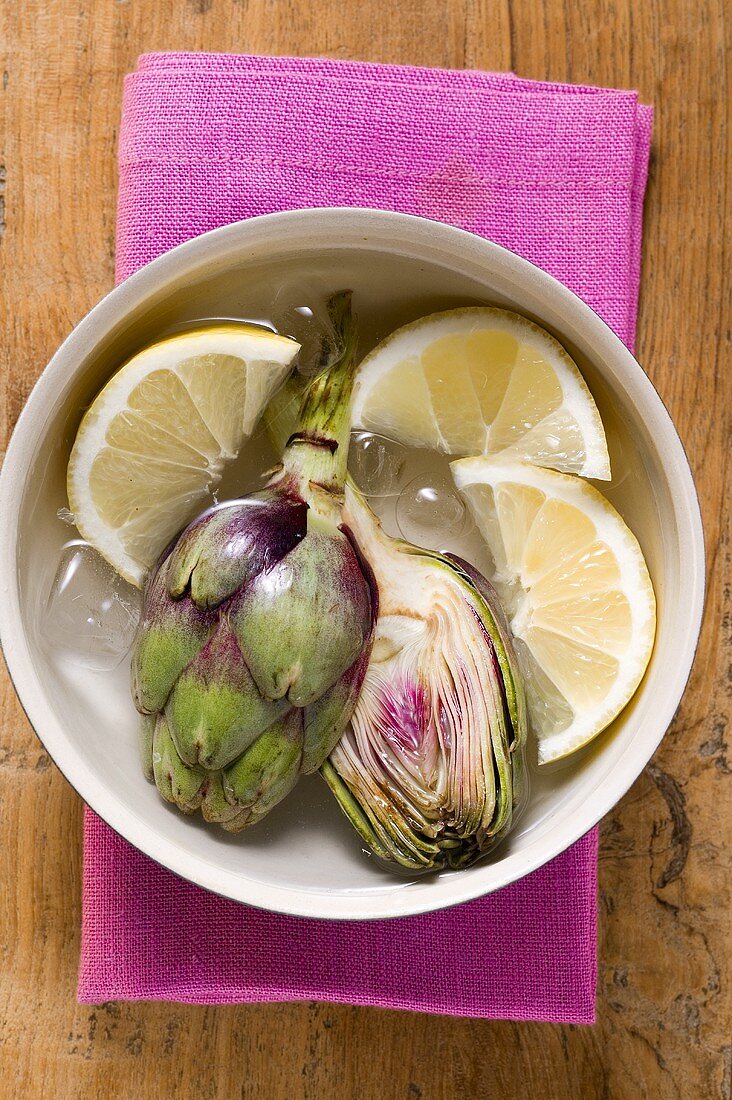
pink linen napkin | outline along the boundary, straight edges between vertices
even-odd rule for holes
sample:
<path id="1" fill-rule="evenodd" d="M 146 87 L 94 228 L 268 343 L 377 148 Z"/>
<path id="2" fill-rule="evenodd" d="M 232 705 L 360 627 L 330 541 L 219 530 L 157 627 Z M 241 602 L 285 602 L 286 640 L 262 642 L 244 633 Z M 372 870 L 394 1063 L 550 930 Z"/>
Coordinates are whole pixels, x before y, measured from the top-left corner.
<path id="1" fill-rule="evenodd" d="M 314 206 L 368 206 L 406 211 L 458 225 L 513 249 L 559 278 L 594 308 L 630 347 L 634 336 L 639 273 L 641 225 L 652 116 L 633 93 L 536 83 L 507 74 L 429 70 L 337 61 L 194 54 L 147 54 L 126 81 L 120 147 L 117 272 L 120 280 L 175 244 L 222 224 L 271 211 Z M 114 999 L 167 999 L 198 1004 L 313 999 L 479 1017 L 592 1023 L 595 1011 L 597 830 L 593 831 L 553 862 L 498 893 L 442 912 L 384 922 L 326 922 L 282 916 L 231 902 L 185 882 L 141 855 L 87 809 L 85 824 L 83 918 L 79 1000 L 91 1003 Z"/>

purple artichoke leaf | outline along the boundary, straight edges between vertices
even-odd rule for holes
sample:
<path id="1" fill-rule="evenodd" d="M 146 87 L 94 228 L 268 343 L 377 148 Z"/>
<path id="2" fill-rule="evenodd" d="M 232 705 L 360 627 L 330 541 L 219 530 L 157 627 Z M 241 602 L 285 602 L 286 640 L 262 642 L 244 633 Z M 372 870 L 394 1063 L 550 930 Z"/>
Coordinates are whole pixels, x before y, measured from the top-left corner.
<path id="1" fill-rule="evenodd" d="M 247 582 L 278 564 L 306 536 L 308 507 L 305 502 L 277 494 L 263 492 L 248 498 L 218 505 L 204 513 L 183 532 L 172 554 L 168 582 L 170 594 L 178 598 L 188 591 L 196 607 L 204 609 L 216 608 L 242 588 Z"/>

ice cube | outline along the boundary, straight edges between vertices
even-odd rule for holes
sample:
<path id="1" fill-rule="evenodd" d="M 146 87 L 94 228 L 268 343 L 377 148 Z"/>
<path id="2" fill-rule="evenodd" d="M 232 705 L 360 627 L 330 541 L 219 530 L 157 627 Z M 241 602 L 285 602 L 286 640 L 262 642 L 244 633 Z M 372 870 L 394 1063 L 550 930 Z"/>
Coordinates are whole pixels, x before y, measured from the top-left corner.
<path id="1" fill-rule="evenodd" d="M 72 527 L 76 525 L 76 517 L 67 507 L 62 507 L 58 509 L 56 514 L 58 519 L 65 524 Z"/>
<path id="2" fill-rule="evenodd" d="M 405 540 L 419 546 L 440 551 L 453 549 L 456 542 L 464 533 L 468 524 L 465 507 L 448 477 L 422 474 L 411 481 L 400 493 L 396 507 L 396 520 L 399 531 Z"/>
<path id="3" fill-rule="evenodd" d="M 56 656 L 62 656 L 81 666 L 98 671 L 110 671 L 117 667 L 131 648 L 141 611 L 142 593 L 124 580 L 91 545 L 82 540 L 73 540 L 62 547 L 59 563 L 45 606 L 45 614 L 42 629 L 45 648 Z"/>
<path id="4" fill-rule="evenodd" d="M 352 433 L 349 454 L 349 470 L 355 482 L 362 492 L 368 496 L 390 496 L 398 493 L 402 484 L 402 478 L 408 454 L 405 448 L 393 440 L 369 432 L 357 431 Z"/>

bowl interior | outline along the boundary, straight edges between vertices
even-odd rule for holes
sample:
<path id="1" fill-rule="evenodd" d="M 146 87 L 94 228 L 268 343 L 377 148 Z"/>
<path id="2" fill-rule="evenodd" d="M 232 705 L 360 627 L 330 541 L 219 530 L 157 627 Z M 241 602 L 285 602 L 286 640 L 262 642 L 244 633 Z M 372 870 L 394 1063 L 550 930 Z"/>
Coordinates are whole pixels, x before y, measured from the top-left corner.
<path id="1" fill-rule="evenodd" d="M 682 557 L 667 456 L 627 377 L 587 342 L 575 318 L 543 300 L 544 289 L 527 264 L 518 283 L 484 257 L 479 263 L 428 248 L 429 227 L 408 246 L 385 234 L 345 241 L 325 227 L 319 237 L 301 241 L 283 232 L 258 249 L 242 230 L 240 242 L 230 231 L 223 248 L 204 251 L 176 272 L 170 269 L 144 301 L 125 301 L 118 291 L 119 305 L 77 339 L 58 374 L 56 391 L 21 428 L 29 441 L 27 466 L 18 499 L 17 566 L 22 632 L 47 708 L 74 756 L 84 759 L 96 782 L 96 809 L 104 815 L 105 799 L 156 841 L 158 859 L 163 851 L 177 852 L 176 870 L 184 869 L 186 857 L 212 869 L 206 884 L 258 904 L 258 886 L 271 888 L 266 903 L 292 911 L 343 916 L 367 916 L 429 908 L 450 898 L 445 879 L 460 880 L 462 896 L 482 893 L 518 875 L 584 832 L 596 818 L 585 809 L 611 779 L 626 774 L 626 787 L 642 767 L 659 737 L 657 703 L 678 660 L 674 642 L 679 625 Z M 127 661 L 112 676 L 70 666 L 56 660 L 43 642 L 43 607 L 69 529 L 56 516 L 66 503 L 65 474 L 68 455 L 83 410 L 120 362 L 173 326 L 204 317 L 270 317 L 273 295 L 304 295 L 306 301 L 343 286 L 352 286 L 359 313 L 369 321 L 362 338 L 367 347 L 399 324 L 439 308 L 478 303 L 504 305 L 528 314 L 554 331 L 576 359 L 599 406 L 608 433 L 613 469 L 612 484 L 602 487 L 638 537 L 648 562 L 658 601 L 658 640 L 642 689 L 609 730 L 582 754 L 562 766 L 539 771 L 531 759 L 531 800 L 513 835 L 488 860 L 457 876 L 434 876 L 414 882 L 389 876 L 362 852 L 361 844 L 317 775 L 302 782 L 290 798 L 253 831 L 234 838 L 173 812 L 142 777 L 137 754 L 136 715 L 129 697 Z M 645 729 L 653 743 L 638 753 Z M 282 905 L 272 901 L 272 891 L 284 891 Z M 42 739 L 45 730 L 29 706 Z M 569 819 L 573 833 L 561 834 Z"/>

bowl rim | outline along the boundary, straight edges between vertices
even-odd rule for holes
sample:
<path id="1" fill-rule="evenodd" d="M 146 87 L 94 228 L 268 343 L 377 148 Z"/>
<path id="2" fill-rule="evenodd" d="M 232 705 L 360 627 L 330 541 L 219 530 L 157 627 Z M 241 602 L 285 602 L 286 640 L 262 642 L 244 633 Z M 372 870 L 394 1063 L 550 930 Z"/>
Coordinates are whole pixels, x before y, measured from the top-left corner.
<path id="1" fill-rule="evenodd" d="M 261 215 L 217 228 L 182 243 L 144 266 L 102 298 L 67 336 L 37 380 L 15 425 L 0 474 L 0 593 L 0 643 L 12 683 L 30 723 L 52 760 L 88 806 L 133 846 L 179 876 L 213 892 L 253 906 L 291 915 L 338 920 L 384 919 L 440 910 L 494 892 L 546 864 L 586 834 L 611 810 L 643 770 L 667 730 L 686 687 L 698 641 L 704 604 L 705 558 L 701 513 L 689 462 L 675 427 L 656 389 L 629 350 L 600 317 L 572 291 L 535 265 L 497 244 L 462 229 L 413 215 L 367 208 L 319 207 Z M 88 351 L 165 284 L 180 280 L 182 274 L 200 273 L 206 262 L 215 266 L 248 244 L 264 244 L 273 230 L 308 238 L 316 247 L 320 242 L 325 218 L 329 229 L 366 246 L 373 235 L 425 251 L 427 240 L 437 256 L 460 251 L 480 267 L 488 267 L 509 283 L 522 285 L 528 278 L 549 308 L 572 319 L 573 328 L 596 346 L 599 359 L 612 361 L 658 443 L 667 475 L 674 483 L 674 513 L 685 521 L 678 526 L 680 554 L 686 579 L 687 629 L 679 644 L 672 682 L 656 709 L 653 721 L 633 743 L 633 767 L 617 768 L 595 798 L 587 800 L 574 814 L 567 806 L 563 822 L 555 825 L 539 851 L 510 852 L 501 861 L 475 865 L 467 875 L 447 874 L 419 882 L 416 890 L 335 891 L 269 884 L 214 865 L 186 847 L 151 830 L 105 786 L 65 734 L 63 725 L 47 704 L 22 626 L 16 559 L 19 511 L 43 417 Z"/>

